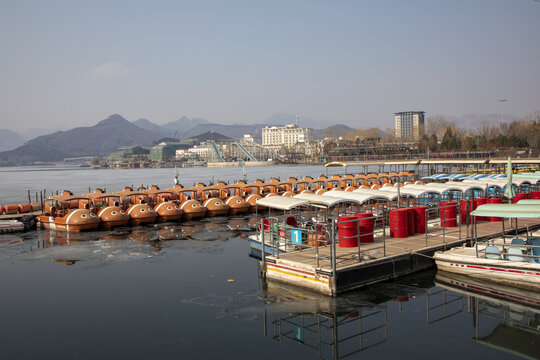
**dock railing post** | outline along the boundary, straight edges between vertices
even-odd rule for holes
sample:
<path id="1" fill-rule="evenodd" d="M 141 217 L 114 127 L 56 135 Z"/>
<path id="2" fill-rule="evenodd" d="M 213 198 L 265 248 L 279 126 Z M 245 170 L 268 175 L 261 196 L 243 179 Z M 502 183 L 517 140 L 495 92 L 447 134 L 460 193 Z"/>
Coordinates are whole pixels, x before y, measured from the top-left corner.
<path id="1" fill-rule="evenodd" d="M 361 256 L 360 239 L 360 230 L 359 221 L 360 220 L 356 219 L 357 231 L 357 240 L 358 258 L 358 262 L 362 261 L 361 260 Z"/>
<path id="2" fill-rule="evenodd" d="M 459 238 L 461 241 L 462 233 L 461 228 L 462 224 L 461 223 L 461 219 L 459 219 L 459 222 L 458 221 L 458 217 L 460 217 L 461 211 L 461 205 L 458 201 L 456 204 L 457 209 L 456 214 L 456 223 L 458 223 L 459 223 Z"/>
<path id="3" fill-rule="evenodd" d="M 425 223 L 424 225 L 425 233 L 425 245 L 427 248 L 428 244 L 428 222 L 430 210 L 428 206 L 427 208 L 426 206 L 424 219 Z"/>
<path id="4" fill-rule="evenodd" d="M 332 291 L 335 296 L 337 294 L 337 290 L 336 285 L 337 285 L 336 272 L 336 233 L 335 229 L 336 225 L 336 219 L 334 218 L 332 219 L 331 236 L 332 245 L 331 252 L 331 257 L 332 275 L 332 279 L 333 287 Z"/>
<path id="5" fill-rule="evenodd" d="M 386 215 L 387 213 L 386 208 L 383 208 L 382 217 L 382 228 L 383 246 L 383 254 L 386 258 Z"/>
<path id="6" fill-rule="evenodd" d="M 264 267 L 265 261 L 265 248 L 264 229 L 264 218 L 262 218 L 260 224 L 260 230 L 261 248 L 261 255 L 263 267 Z"/>
<path id="7" fill-rule="evenodd" d="M 446 248 L 446 242 L 445 233 L 446 223 L 444 207 L 445 206 L 441 207 L 439 202 L 439 212 L 442 222 L 443 227 L 442 225 L 443 234 L 442 232 L 443 238 L 443 243 L 445 246 L 445 250 Z"/>

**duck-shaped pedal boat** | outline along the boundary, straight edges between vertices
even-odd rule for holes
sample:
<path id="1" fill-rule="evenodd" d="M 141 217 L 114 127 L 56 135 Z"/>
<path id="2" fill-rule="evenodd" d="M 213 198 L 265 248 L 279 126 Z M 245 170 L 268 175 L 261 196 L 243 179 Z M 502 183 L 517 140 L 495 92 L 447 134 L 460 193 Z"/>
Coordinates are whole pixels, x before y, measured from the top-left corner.
<path id="1" fill-rule="evenodd" d="M 154 210 L 157 214 L 157 222 L 178 222 L 182 217 L 183 211 L 179 208 L 178 204 L 173 201 L 176 196 L 172 191 L 166 190 L 160 190 L 158 186 L 153 185 L 148 189 L 142 191 L 149 195 L 149 204 L 154 206 Z"/>
<path id="2" fill-rule="evenodd" d="M 130 218 L 129 216 L 120 205 L 120 196 L 112 193 L 107 193 L 100 189 L 96 189 L 94 192 L 86 194 L 85 196 L 91 199 L 91 207 L 96 213 L 100 220 L 99 226 L 100 228 L 109 229 L 116 227 L 126 226 L 129 222 Z"/>
<path id="3" fill-rule="evenodd" d="M 244 184 L 234 184 L 232 185 L 228 185 L 222 188 L 221 187 L 220 197 L 224 200 L 225 204 L 229 206 L 229 215 L 234 215 L 246 213 L 250 210 L 250 206 L 244 199 Z"/>
<path id="4" fill-rule="evenodd" d="M 219 194 L 219 189 L 212 186 L 202 188 L 197 188 L 197 191 L 200 191 L 204 200 L 202 204 L 207 210 L 206 215 L 211 217 L 216 216 L 226 216 L 229 212 L 230 208 L 222 199 L 218 197 L 213 197 L 217 194 Z"/>
<path id="5" fill-rule="evenodd" d="M 127 186 L 124 190 L 113 193 L 120 196 L 121 204 L 130 218 L 130 223 L 136 225 L 151 224 L 156 221 L 157 215 L 152 207 L 147 203 L 148 199 L 148 195 L 143 192 L 135 191 L 128 187 Z"/>
<path id="6" fill-rule="evenodd" d="M 83 196 L 71 195 L 70 193 L 64 192 L 63 194 L 50 197 L 44 200 L 44 214 L 37 218 L 39 228 L 54 230 L 65 231 L 76 231 L 95 230 L 99 225 L 99 218 L 90 209 L 90 200 Z"/>
<path id="7" fill-rule="evenodd" d="M 188 220 L 201 218 L 206 215 L 207 210 L 197 199 L 197 191 L 192 188 L 185 188 L 178 184 L 171 188 L 167 189 L 175 194 L 180 204 L 179 208 L 183 213 L 183 218 Z"/>
<path id="8" fill-rule="evenodd" d="M 242 184 L 245 196 L 244 199 L 246 203 L 248 203 L 250 212 L 262 211 L 267 208 L 256 204 L 257 200 L 263 198 L 264 194 L 264 184 L 261 182 L 255 182 L 257 183 L 246 184 Z"/>

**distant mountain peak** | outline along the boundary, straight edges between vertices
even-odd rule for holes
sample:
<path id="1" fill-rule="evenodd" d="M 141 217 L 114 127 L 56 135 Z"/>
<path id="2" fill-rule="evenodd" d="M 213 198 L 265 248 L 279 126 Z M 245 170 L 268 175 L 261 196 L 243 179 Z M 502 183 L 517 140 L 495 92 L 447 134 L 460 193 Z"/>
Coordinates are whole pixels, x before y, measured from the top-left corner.
<path id="1" fill-rule="evenodd" d="M 120 115 L 118 114 L 113 114 L 108 117 L 108 118 L 101 121 L 94 126 L 116 125 L 126 125 L 126 123 L 132 124 L 130 122 Z"/>

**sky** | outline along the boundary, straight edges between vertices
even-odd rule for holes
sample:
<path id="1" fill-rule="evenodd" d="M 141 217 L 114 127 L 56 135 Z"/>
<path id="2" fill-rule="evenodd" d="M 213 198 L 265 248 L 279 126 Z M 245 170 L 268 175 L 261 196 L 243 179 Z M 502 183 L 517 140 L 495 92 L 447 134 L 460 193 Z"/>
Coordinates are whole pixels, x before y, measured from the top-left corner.
<path id="1" fill-rule="evenodd" d="M 530 0 L 379 1 L 345 0 L 335 1 L 303 0 L 241 1 L 229 0 L 159 1 L 1 0 L 0 5 L 0 128 L 22 131 L 37 127 L 72 127 L 92 125 L 112 114 L 120 114 L 130 121 L 145 118 L 158 124 L 176 120 L 182 116 L 203 118 L 216 123 L 261 123 L 273 113 L 286 113 L 359 127 L 393 127 L 393 112 L 421 110 L 430 115 L 498 114 L 502 111 L 498 99 L 508 99 L 503 108 L 506 114 L 522 117 L 540 109 L 540 1 Z"/>

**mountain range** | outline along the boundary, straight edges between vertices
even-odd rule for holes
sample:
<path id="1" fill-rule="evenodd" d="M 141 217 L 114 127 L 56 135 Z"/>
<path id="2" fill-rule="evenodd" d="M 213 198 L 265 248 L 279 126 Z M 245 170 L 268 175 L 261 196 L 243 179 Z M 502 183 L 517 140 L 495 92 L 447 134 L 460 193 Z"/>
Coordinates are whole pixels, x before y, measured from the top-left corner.
<path id="1" fill-rule="evenodd" d="M 114 151 L 120 146 L 148 146 L 162 138 L 182 138 L 193 137 L 206 133 L 217 133 L 232 138 L 241 138 L 243 134 L 250 133 L 257 138 L 261 138 L 262 128 L 268 125 L 283 125 L 295 123 L 296 119 L 294 115 L 282 113 L 275 113 L 263 123 L 255 124 L 236 124 L 228 125 L 209 122 L 203 119 L 182 117 L 178 120 L 159 125 L 152 122 L 147 119 L 141 119 L 131 122 L 118 115 L 112 115 L 94 126 L 86 127 L 80 127 L 64 131 L 58 131 L 45 135 L 39 136 L 25 142 L 24 137 L 10 130 L 0 128 L 0 165 L 8 165 L 29 164 L 37 162 L 50 162 L 61 161 L 65 158 L 88 156 L 104 156 Z M 320 139 L 326 137 L 337 137 L 345 135 L 354 129 L 345 125 L 336 124 L 329 126 L 330 122 L 310 118 L 300 119 L 300 127 L 314 127 L 314 139 Z M 485 121 L 496 123 L 500 121 L 499 115 L 493 114 L 484 115 L 470 114 L 460 117 L 445 116 L 446 119 L 463 128 L 474 127 Z M 505 121 L 509 122 L 518 119 L 510 115 L 505 115 Z M 45 129 L 35 129 L 39 132 Z"/>
<path id="2" fill-rule="evenodd" d="M 37 162 L 52 162 L 61 161 L 65 158 L 88 156 L 103 156 L 115 151 L 118 147 L 139 145 L 148 146 L 161 137 L 160 135 L 136 126 L 119 115 L 112 115 L 91 127 L 80 127 L 65 131 L 58 131 L 48 135 L 40 136 L 29 141 L 23 145 L 9 151 L 0 152 L 0 165 L 12 165 L 29 164 Z"/>

